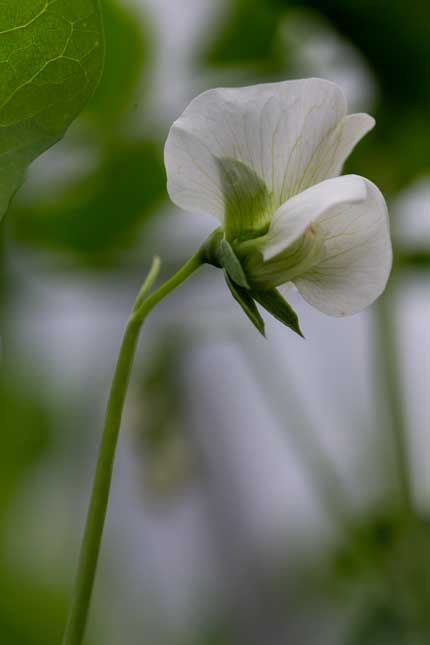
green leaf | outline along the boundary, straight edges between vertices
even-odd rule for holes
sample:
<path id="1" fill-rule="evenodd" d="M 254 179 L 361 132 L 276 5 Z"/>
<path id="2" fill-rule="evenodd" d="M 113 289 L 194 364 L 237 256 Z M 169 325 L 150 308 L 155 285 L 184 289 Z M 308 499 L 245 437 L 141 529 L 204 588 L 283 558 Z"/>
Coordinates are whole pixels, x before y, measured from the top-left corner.
<path id="1" fill-rule="evenodd" d="M 245 273 L 239 260 L 235 254 L 231 246 L 227 240 L 221 239 L 219 246 L 218 257 L 220 264 L 224 268 L 231 279 L 240 286 L 249 290 L 249 285 L 247 281 Z"/>
<path id="2" fill-rule="evenodd" d="M 234 298 L 242 308 L 249 319 L 263 336 L 265 336 L 265 326 L 262 318 L 249 291 L 241 287 L 232 281 L 225 271 L 225 278 L 228 286 Z"/>
<path id="3" fill-rule="evenodd" d="M 295 332 L 303 338 L 304 338 L 303 334 L 301 331 L 297 315 L 290 305 L 282 296 L 276 288 L 271 290 L 257 291 L 251 291 L 252 297 L 258 302 L 270 313 L 277 319 Z"/>
<path id="4" fill-rule="evenodd" d="M 12 197 L 23 181 L 26 169 L 33 160 L 62 137 L 67 128 L 83 108 L 94 91 L 102 71 L 104 50 L 102 22 L 98 0 L 2 0 L 0 7 L 0 217 L 4 214 Z"/>

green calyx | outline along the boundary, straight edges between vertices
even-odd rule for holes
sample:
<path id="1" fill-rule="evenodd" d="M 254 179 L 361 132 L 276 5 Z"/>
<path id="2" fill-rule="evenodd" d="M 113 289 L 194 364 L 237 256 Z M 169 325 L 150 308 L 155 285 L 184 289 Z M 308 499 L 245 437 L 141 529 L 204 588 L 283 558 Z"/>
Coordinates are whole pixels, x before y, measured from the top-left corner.
<path id="1" fill-rule="evenodd" d="M 216 159 L 223 191 L 225 209 L 223 230 L 219 230 L 211 243 L 208 261 L 216 266 L 224 268 L 232 280 L 240 286 L 249 289 L 249 285 L 260 290 L 269 290 L 288 282 L 308 271 L 324 257 L 324 242 L 317 228 L 310 226 L 301 236 L 273 258 L 265 259 L 264 252 L 271 243 L 268 233 L 273 215 L 279 205 L 275 201 L 265 182 L 253 168 L 234 158 L 224 157 Z"/>
<path id="2" fill-rule="evenodd" d="M 261 334 L 265 337 L 265 328 L 264 321 L 258 310 L 256 302 L 259 304 L 281 322 L 299 335 L 303 337 L 297 315 L 289 304 L 283 297 L 276 288 L 271 287 L 264 289 L 250 282 L 240 260 L 237 255 L 232 245 L 228 242 L 222 229 L 216 229 L 203 245 L 200 252 L 204 262 L 223 269 L 227 285 L 234 298 L 247 316 Z"/>
<path id="3" fill-rule="evenodd" d="M 323 259 L 325 250 L 323 237 L 316 226 L 310 226 L 299 238 L 282 251 L 270 259 L 264 259 L 264 249 L 267 242 L 264 236 L 238 244 L 235 248 L 238 257 L 241 261 L 249 281 L 257 288 L 263 290 L 273 288 L 291 281 L 309 271 Z"/>
<path id="4" fill-rule="evenodd" d="M 233 281 L 243 288 L 249 289 L 250 287 L 241 263 L 235 253 L 230 243 L 228 242 L 222 229 L 217 229 L 208 239 L 203 245 L 202 250 L 203 257 L 205 262 L 219 268 L 223 268 Z"/>
<path id="5" fill-rule="evenodd" d="M 264 321 L 257 308 L 257 303 L 288 327 L 303 337 L 297 315 L 275 287 L 285 281 L 278 278 L 283 275 L 281 270 L 283 261 L 266 272 L 261 250 L 261 244 L 269 228 L 274 208 L 273 199 L 265 183 L 252 168 L 240 161 L 228 157 L 217 159 L 225 203 L 224 227 L 216 230 L 201 247 L 201 255 L 204 262 L 223 269 L 227 285 L 233 296 L 249 319 L 263 336 L 265 335 Z M 294 250 L 292 259 L 286 261 L 287 269 L 291 269 L 296 251 Z"/>
<path id="6" fill-rule="evenodd" d="M 262 178 L 260 178 L 254 170 L 241 161 L 229 157 L 217 158 L 218 169 L 223 190 L 225 207 L 224 220 L 225 238 L 231 242 L 241 239 L 250 239 L 263 235 L 268 229 L 273 212 L 272 196 Z"/>

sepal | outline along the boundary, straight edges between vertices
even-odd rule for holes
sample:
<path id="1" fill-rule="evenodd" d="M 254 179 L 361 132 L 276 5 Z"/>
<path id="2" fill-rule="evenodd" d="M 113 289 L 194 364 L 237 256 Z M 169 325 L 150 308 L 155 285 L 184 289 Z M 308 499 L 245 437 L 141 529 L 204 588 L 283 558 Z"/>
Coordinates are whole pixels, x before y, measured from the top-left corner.
<path id="1" fill-rule="evenodd" d="M 300 336 L 304 338 L 303 334 L 300 328 L 297 314 L 289 304 L 282 296 L 277 289 L 270 290 L 253 290 L 250 295 L 269 312 L 273 316 Z"/>
<path id="2" fill-rule="evenodd" d="M 241 287 L 249 289 L 249 285 L 245 273 L 239 260 L 229 242 L 225 239 L 222 229 L 217 229 L 208 239 L 203 246 L 202 250 L 204 261 L 214 266 L 224 269 L 233 281 Z"/>
<path id="3" fill-rule="evenodd" d="M 233 281 L 241 287 L 248 289 L 250 288 L 244 271 L 240 262 L 228 241 L 222 238 L 219 248 L 219 257 L 221 265 Z"/>
<path id="4" fill-rule="evenodd" d="M 249 291 L 232 281 L 227 272 L 225 270 L 225 276 L 226 282 L 235 300 L 241 307 L 249 319 L 261 334 L 265 337 L 265 324 Z"/>

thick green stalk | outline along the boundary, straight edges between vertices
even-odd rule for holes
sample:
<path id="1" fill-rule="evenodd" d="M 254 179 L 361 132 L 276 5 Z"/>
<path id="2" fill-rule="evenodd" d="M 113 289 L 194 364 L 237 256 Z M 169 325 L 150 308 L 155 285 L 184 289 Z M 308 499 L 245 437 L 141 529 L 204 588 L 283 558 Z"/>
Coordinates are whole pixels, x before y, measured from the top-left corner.
<path id="1" fill-rule="evenodd" d="M 122 414 L 131 371 L 141 327 L 147 315 L 160 301 L 184 282 L 204 262 L 202 253 L 198 252 L 171 278 L 150 296 L 144 299 L 155 280 L 160 261 L 155 260 L 149 275 L 138 296 L 132 313 L 125 330 L 115 370 L 109 398 L 91 497 L 81 549 L 75 586 L 71 606 L 62 645 L 81 645 L 85 630 L 94 582 L 107 509 L 114 461 Z"/>

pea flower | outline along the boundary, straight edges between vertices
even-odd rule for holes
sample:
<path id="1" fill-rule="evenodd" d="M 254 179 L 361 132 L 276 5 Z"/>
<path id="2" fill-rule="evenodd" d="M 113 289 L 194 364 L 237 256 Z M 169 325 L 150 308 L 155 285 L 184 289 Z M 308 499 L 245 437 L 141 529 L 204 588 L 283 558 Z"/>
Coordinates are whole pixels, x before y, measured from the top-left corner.
<path id="1" fill-rule="evenodd" d="M 212 214 L 220 220 L 221 226 L 206 244 L 206 261 L 224 268 L 227 282 L 234 296 L 257 327 L 264 333 L 264 325 L 254 302 L 259 303 L 284 323 L 300 333 L 297 316 L 282 296 L 293 284 L 306 301 L 325 314 L 340 316 L 354 314 L 371 304 L 384 290 L 391 269 L 392 255 L 387 207 L 379 189 L 370 180 L 354 175 L 339 176 L 346 159 L 356 144 L 374 125 L 374 119 L 365 113 L 347 115 L 346 100 L 340 88 L 332 82 L 320 79 L 304 79 L 239 88 L 224 88 L 209 90 L 195 98 L 171 127 L 165 148 L 165 159 L 169 195 L 175 204 L 189 211 Z"/>
<path id="2" fill-rule="evenodd" d="M 178 206 L 197 212 L 207 212 L 219 218 L 221 225 L 173 276 L 153 291 L 161 260 L 155 258 L 137 297 L 124 333 L 111 388 L 93 488 L 81 550 L 76 585 L 63 641 L 63 645 L 80 645 L 84 635 L 108 503 L 115 453 L 126 394 L 141 327 L 152 310 L 206 262 L 222 268 L 232 295 L 258 330 L 264 334 L 264 322 L 258 309 L 257 303 L 301 336 L 297 315 L 282 295 L 293 284 L 305 299 L 322 312 L 337 316 L 352 314 L 369 305 L 383 291 L 390 272 L 392 257 L 387 208 L 382 194 L 369 180 L 353 175 L 339 177 L 343 163 L 355 145 L 375 124 L 367 114 L 346 115 L 346 100 L 337 86 L 324 80 L 308 79 L 233 89 L 217 89 L 206 92 L 194 99 L 171 128 L 165 147 L 165 157 L 169 195 Z"/>

